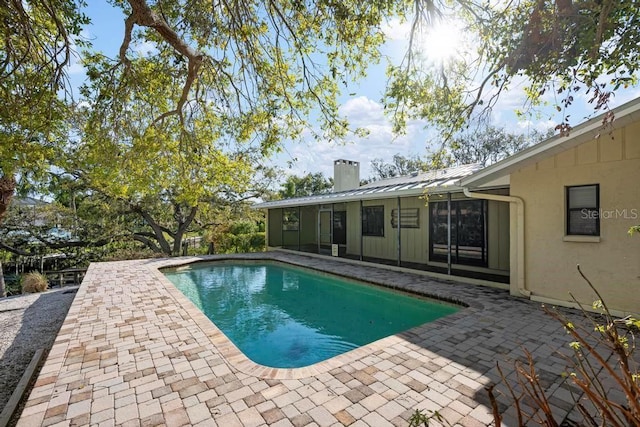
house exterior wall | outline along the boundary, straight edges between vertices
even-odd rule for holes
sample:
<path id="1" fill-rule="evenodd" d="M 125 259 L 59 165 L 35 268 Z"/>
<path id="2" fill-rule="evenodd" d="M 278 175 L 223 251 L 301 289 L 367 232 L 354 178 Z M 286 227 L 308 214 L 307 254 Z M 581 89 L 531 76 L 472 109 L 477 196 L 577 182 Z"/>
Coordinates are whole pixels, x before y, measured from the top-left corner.
<path id="1" fill-rule="evenodd" d="M 305 206 L 300 208 L 300 246 L 310 246 L 317 245 L 318 219 L 318 210 L 317 206 Z"/>
<path id="2" fill-rule="evenodd" d="M 488 217 L 487 222 L 488 232 L 488 267 L 494 270 L 509 271 L 510 267 L 510 209 L 509 204 L 501 202 L 488 200 Z"/>
<path id="3" fill-rule="evenodd" d="M 397 259 L 397 236 L 396 231 L 391 228 L 391 209 L 397 205 L 395 199 L 385 199 L 381 200 L 369 200 L 363 202 L 363 207 L 374 206 L 384 206 L 384 236 L 362 236 L 363 257 L 387 259 Z M 360 222 L 360 215 L 358 215 L 356 220 Z"/>
<path id="4" fill-rule="evenodd" d="M 360 202 L 350 202 L 344 204 L 346 212 L 348 225 L 347 227 L 346 250 L 347 254 L 354 256 L 360 256 L 360 234 L 361 230 L 360 213 Z"/>
<path id="5" fill-rule="evenodd" d="M 629 228 L 640 223 L 640 123 L 634 123 L 616 131 L 550 157 L 511 174 L 510 181 L 510 195 L 521 197 L 525 205 L 525 283 L 532 296 L 566 301 L 571 299 L 568 293 L 573 294 L 579 302 L 590 306 L 597 298 L 577 272 L 576 265 L 581 265 L 582 270 L 603 295 L 609 307 L 625 312 L 640 313 L 640 237 L 627 235 Z M 566 236 L 566 186 L 599 184 L 600 210 L 600 236 Z"/>
<path id="6" fill-rule="evenodd" d="M 428 210 L 425 199 L 413 198 L 401 198 L 401 209 L 408 209 L 419 208 L 419 228 L 400 228 L 401 232 L 401 260 L 405 262 L 418 263 L 422 263 L 426 264 L 428 262 L 429 244 L 428 233 L 429 235 L 429 219 Z M 391 219 L 389 219 L 389 227 L 391 227 Z M 395 205 L 393 209 L 398 208 Z"/>
<path id="7" fill-rule="evenodd" d="M 398 198 L 388 198 L 384 199 L 363 201 L 362 206 L 384 206 L 384 236 L 361 236 L 362 222 L 361 223 L 360 201 L 332 205 L 335 211 L 346 211 L 347 217 L 346 255 L 352 257 L 359 257 L 362 241 L 363 257 L 397 261 L 398 257 L 398 228 L 392 228 L 392 211 L 398 208 Z M 461 265 L 454 265 L 454 267 L 471 271 L 508 274 L 510 265 L 509 238 L 509 204 L 500 202 L 488 201 L 487 213 L 488 267 Z M 400 228 L 401 262 L 446 267 L 446 263 L 429 261 L 429 208 L 425 199 L 417 197 L 405 197 L 400 199 L 400 209 L 418 209 L 418 228 Z M 282 231 L 282 209 L 269 209 L 269 246 L 274 247 L 282 246 L 292 249 L 298 249 L 298 231 Z M 318 210 L 320 206 L 306 206 L 300 208 L 300 250 L 308 250 L 318 243 Z M 452 200 L 465 199 L 461 192 L 452 194 Z M 446 196 L 433 196 L 435 200 L 446 200 Z M 322 206 L 327 209 L 331 205 Z"/>

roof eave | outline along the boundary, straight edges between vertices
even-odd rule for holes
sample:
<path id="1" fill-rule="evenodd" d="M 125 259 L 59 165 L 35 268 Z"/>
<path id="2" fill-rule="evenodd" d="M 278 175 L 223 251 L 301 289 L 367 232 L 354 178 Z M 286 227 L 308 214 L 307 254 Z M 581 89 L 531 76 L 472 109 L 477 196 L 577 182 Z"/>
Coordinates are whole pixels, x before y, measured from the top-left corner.
<path id="1" fill-rule="evenodd" d="M 400 197 L 418 197 L 430 194 L 439 194 L 452 192 L 461 192 L 462 188 L 456 185 L 449 186 L 430 187 L 419 189 L 412 189 L 389 192 L 371 193 L 360 195 L 331 197 L 330 193 L 326 195 L 327 197 L 309 198 L 308 200 L 302 199 L 292 199 L 263 203 L 251 206 L 254 209 L 268 209 L 292 207 L 318 205 L 336 203 L 344 203 L 358 201 L 365 201 L 387 199 L 392 199 Z"/>

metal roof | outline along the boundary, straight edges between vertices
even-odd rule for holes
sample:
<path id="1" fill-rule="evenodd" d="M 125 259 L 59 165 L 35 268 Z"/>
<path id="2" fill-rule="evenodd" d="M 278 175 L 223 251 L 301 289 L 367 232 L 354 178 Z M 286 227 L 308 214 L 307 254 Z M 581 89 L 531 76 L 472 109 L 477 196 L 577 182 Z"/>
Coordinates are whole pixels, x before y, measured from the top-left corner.
<path id="1" fill-rule="evenodd" d="M 262 209 L 324 204 L 398 197 L 419 196 L 426 192 L 437 193 L 460 190 L 457 184 L 459 180 L 476 172 L 483 167 L 479 164 L 465 165 L 399 177 L 395 177 L 381 180 L 361 186 L 355 189 L 338 192 L 328 193 L 296 198 L 272 201 L 255 204 L 253 208 Z"/>

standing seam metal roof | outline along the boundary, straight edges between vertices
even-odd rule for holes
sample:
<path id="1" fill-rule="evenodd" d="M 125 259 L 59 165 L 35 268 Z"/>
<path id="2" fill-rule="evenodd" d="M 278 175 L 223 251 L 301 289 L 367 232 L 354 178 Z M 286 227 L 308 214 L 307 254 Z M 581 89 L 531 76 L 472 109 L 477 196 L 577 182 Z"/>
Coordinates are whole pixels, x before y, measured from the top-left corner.
<path id="1" fill-rule="evenodd" d="M 483 168 L 481 164 L 470 164 L 405 176 L 389 178 L 370 183 L 351 190 L 280 200 L 259 203 L 253 206 L 257 209 L 310 205 L 329 203 L 339 203 L 348 201 L 367 200 L 400 196 L 420 195 L 427 190 L 434 193 L 449 191 L 458 189 L 457 184 L 459 180 L 472 174 Z"/>

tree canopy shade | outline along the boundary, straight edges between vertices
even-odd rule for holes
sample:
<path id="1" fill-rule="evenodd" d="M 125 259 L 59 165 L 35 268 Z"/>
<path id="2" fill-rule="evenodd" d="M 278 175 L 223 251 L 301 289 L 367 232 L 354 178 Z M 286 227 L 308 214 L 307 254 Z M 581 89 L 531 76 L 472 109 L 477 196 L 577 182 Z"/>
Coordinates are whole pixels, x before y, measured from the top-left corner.
<path id="1" fill-rule="evenodd" d="M 347 123 L 338 116 L 336 96 L 349 79 L 361 76 L 370 62 L 378 60 L 378 47 L 384 41 L 379 27 L 386 15 L 392 15 L 404 5 L 389 1 L 359 2 L 313 1 L 171 1 L 117 0 L 110 3 L 124 12 L 125 29 L 117 56 L 111 58 L 81 42 L 80 30 L 87 21 L 82 13 L 84 1 L 9 1 L 3 11 L 5 39 L 1 84 L 10 103 L 0 111 L 0 130 L 2 134 L 0 174 L 8 177 L 54 166 L 58 172 L 82 181 L 83 188 L 125 205 L 141 216 L 152 231 L 136 235 L 168 254 L 176 254 L 180 239 L 206 202 L 230 199 L 226 196 L 247 190 L 250 176 L 260 158 L 278 149 L 282 138 L 295 139 L 309 124 L 312 109 L 321 113 L 314 117 L 322 126 L 323 137 L 339 139 L 347 132 Z M 64 73 L 73 45 L 80 46 L 88 80 L 81 88 L 80 108 L 57 96 L 67 87 Z M 168 205 L 176 226 L 170 228 L 162 214 Z M 139 54 L 135 47 L 143 43 L 153 47 L 150 55 Z"/>
<path id="2" fill-rule="evenodd" d="M 282 137 L 294 138 L 307 126 L 311 109 L 317 109 L 325 137 L 340 138 L 347 130 L 347 124 L 338 116 L 336 99 L 341 87 L 350 79 L 362 75 L 370 61 L 378 61 L 378 48 L 383 41 L 380 25 L 385 16 L 395 14 L 401 6 L 389 1 L 359 2 L 355 1 L 339 2 L 320 0 L 312 2 L 284 1 L 254 1 L 236 0 L 228 2 L 192 1 L 153 2 L 138 0 L 114 2 L 126 14 L 125 31 L 118 58 L 106 58 L 97 52 L 87 56 L 85 61 L 93 85 L 84 89 L 102 94 L 101 106 L 112 111 L 118 108 L 122 96 L 144 96 L 142 83 L 148 75 L 163 75 L 164 83 L 171 81 L 170 89 L 160 95 L 167 99 L 166 105 L 157 105 L 152 123 L 160 122 L 175 114 L 188 131 L 190 115 L 196 112 L 208 110 L 215 113 L 219 132 L 239 141 L 255 140 L 266 151 L 275 148 Z M 154 48 L 153 54 L 145 57 L 135 54 L 134 44 L 152 41 Z"/>
<path id="3" fill-rule="evenodd" d="M 0 10 L 3 34 L 0 62 L 0 172 L 9 188 L 14 175 L 22 178 L 55 168 L 83 181 L 86 188 L 135 207 L 149 202 L 150 197 L 161 197 L 163 202 L 178 203 L 183 220 L 191 218 L 191 210 L 222 194 L 241 193 L 258 160 L 279 149 L 282 139 L 295 139 L 317 122 L 322 126 L 317 137 L 340 139 L 348 132 L 347 123 L 338 115 L 337 95 L 352 79 L 362 76 L 370 63 L 379 60 L 384 37 L 381 27 L 389 17 L 414 18 L 414 37 L 438 18 L 458 17 L 469 32 L 474 52 L 442 64 L 426 64 L 412 48 L 401 66 L 391 68 L 386 108 L 396 113 L 398 131 L 410 115 L 425 118 L 443 129 L 449 138 L 468 120 L 491 105 L 517 78 L 527 79 L 531 105 L 545 101 L 551 93 L 558 95 L 560 111 L 570 106 L 577 91 L 587 91 L 598 109 L 606 104 L 609 93 L 635 81 L 640 56 L 636 26 L 639 4 L 633 0 L 515 0 L 510 2 L 475 0 L 340 1 L 328 0 L 240 0 L 218 1 L 190 0 L 113 0 L 109 3 L 122 11 L 125 28 L 118 53 L 112 57 L 96 50 L 80 36 L 88 18 L 83 14 L 84 0 L 8 0 Z M 80 93 L 81 108 L 64 95 L 69 88 L 65 73 L 75 48 L 81 51 L 88 78 Z M 145 54 L 135 48 L 143 44 L 152 48 Z M 159 227 L 154 233 L 159 237 L 167 233 Z M 569 129 L 568 121 L 560 126 L 561 132 Z"/>
<path id="4" fill-rule="evenodd" d="M 0 134 L 0 175 L 12 176 L 18 170 L 36 172 L 54 152 L 53 148 L 65 139 L 64 122 L 67 106 L 60 91 L 68 89 L 65 71 L 71 60 L 73 45 L 82 46 L 82 40 L 78 38 L 82 27 L 88 21 L 78 8 L 83 4 L 62 0 L 24 2 L 19 0 L 9 0 L 0 9 L 0 20 L 2 24 L 2 37 L 0 41 Z"/>
<path id="5" fill-rule="evenodd" d="M 637 30 L 640 6 L 636 0 L 534 0 L 494 1 L 458 0 L 452 2 L 434 0 L 416 3 L 418 12 L 413 25 L 412 46 L 401 65 L 390 67 L 391 80 L 386 93 L 386 107 L 395 114 L 396 129 L 401 130 L 409 117 L 420 117 L 440 126 L 447 139 L 470 120 L 489 112 L 502 93 L 517 83 L 525 82 L 529 108 L 548 102 L 565 116 L 556 129 L 563 133 L 571 130 L 569 108 L 579 93 L 585 93 L 596 111 L 605 108 L 612 93 L 637 81 L 637 73 L 640 62 L 640 34 Z M 468 35 L 461 52 L 446 63 L 429 63 L 420 55 L 418 37 L 425 20 L 420 18 L 426 12 L 441 19 L 455 19 L 464 24 L 463 32 Z"/>

